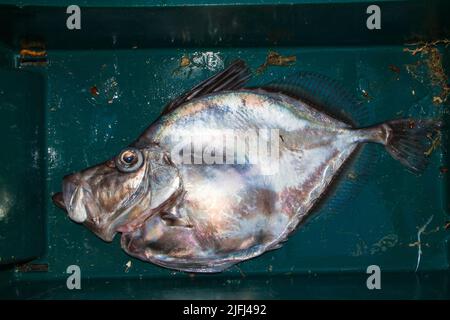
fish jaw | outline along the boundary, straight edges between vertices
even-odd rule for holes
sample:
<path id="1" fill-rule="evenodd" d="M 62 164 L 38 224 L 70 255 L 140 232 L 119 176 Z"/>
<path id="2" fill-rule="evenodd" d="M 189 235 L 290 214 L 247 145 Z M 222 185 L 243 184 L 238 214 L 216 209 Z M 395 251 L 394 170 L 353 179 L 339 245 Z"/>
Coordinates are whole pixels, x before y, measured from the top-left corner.
<path id="1" fill-rule="evenodd" d="M 115 215 L 103 209 L 96 199 L 90 186 L 84 181 L 80 172 L 72 175 L 66 176 L 63 180 L 63 184 L 62 193 L 54 195 L 53 200 L 61 207 L 66 210 L 68 217 L 75 222 L 83 224 L 94 233 L 103 240 L 108 242 L 112 241 L 121 222 L 126 219 L 127 212 L 121 212 Z"/>
<path id="2" fill-rule="evenodd" d="M 55 204 L 66 211 L 69 218 L 75 222 L 81 223 L 103 240 L 108 242 L 112 241 L 117 232 L 130 232 L 139 227 L 147 218 L 171 206 L 183 192 L 183 185 L 177 168 L 170 160 L 166 152 L 155 144 L 139 149 L 143 156 L 143 164 L 137 171 L 127 172 L 121 172 L 117 170 L 115 165 L 108 161 L 64 177 L 63 182 L 62 192 L 55 194 L 52 198 Z"/>
<path id="3" fill-rule="evenodd" d="M 63 180 L 63 189 L 62 194 L 64 206 L 67 211 L 69 218 L 78 223 L 83 223 L 88 217 L 88 211 L 92 214 L 98 213 L 98 209 L 92 196 L 92 193 L 89 187 L 81 182 L 81 180 L 78 174 L 66 176 Z"/>
<path id="4" fill-rule="evenodd" d="M 83 171 L 64 177 L 63 181 L 62 194 L 54 196 L 54 201 L 67 212 L 69 218 L 75 222 L 83 224 L 95 234 L 103 240 L 108 242 L 112 241 L 120 226 L 128 222 L 130 218 L 130 213 L 134 213 L 144 211 L 146 207 L 150 203 L 151 195 L 148 191 L 145 182 L 139 182 L 143 187 L 142 195 L 133 201 L 128 200 L 134 197 L 129 194 L 114 206 L 115 210 L 111 211 L 108 205 L 112 200 L 117 200 L 114 196 L 109 200 L 104 198 L 103 200 L 98 198 L 100 194 L 105 194 L 104 190 L 98 185 L 89 183 L 88 177 L 94 177 L 97 171 L 96 166 L 83 173 Z M 122 207 L 124 201 L 129 202 L 128 206 Z M 116 194 L 122 195 L 123 194 L 114 192 L 113 195 Z M 140 177 L 133 177 L 134 180 L 138 179 Z M 133 189 L 133 195 L 137 192 Z"/>

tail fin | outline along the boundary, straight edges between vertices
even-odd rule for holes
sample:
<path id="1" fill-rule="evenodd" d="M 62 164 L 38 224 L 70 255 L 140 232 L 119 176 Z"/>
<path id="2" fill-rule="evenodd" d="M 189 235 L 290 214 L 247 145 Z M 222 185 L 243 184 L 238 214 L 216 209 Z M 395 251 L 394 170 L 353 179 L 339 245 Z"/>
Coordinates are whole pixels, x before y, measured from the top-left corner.
<path id="1" fill-rule="evenodd" d="M 392 157 L 398 160 L 410 170 L 415 173 L 421 173 L 427 166 L 429 156 L 439 140 L 439 129 L 441 126 L 441 122 L 434 120 L 399 119 L 387 122 L 384 124 L 388 129 L 388 135 L 385 143 L 385 147 Z"/>

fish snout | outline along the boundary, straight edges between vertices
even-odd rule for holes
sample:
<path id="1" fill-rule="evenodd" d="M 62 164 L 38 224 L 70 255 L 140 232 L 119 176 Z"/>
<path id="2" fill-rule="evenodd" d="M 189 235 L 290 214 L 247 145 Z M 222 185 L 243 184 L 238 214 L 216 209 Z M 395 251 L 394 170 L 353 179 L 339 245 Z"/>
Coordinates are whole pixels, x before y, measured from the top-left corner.
<path id="1" fill-rule="evenodd" d="M 63 204 L 70 218 L 75 221 L 81 223 L 86 220 L 88 215 L 88 211 L 86 205 L 92 201 L 91 196 L 91 192 L 90 188 L 87 184 L 83 182 L 80 175 L 78 173 L 74 174 L 68 175 L 63 178 L 63 188 L 61 197 L 58 194 L 54 195 L 55 200 L 53 201 L 57 204 Z"/>
<path id="2" fill-rule="evenodd" d="M 79 181 L 79 176 L 78 178 L 76 174 L 71 174 L 63 177 L 63 190 L 64 191 L 53 194 L 52 199 L 53 203 L 58 207 L 62 209 L 67 211 L 67 209 L 66 205 L 65 198 L 71 198 L 76 189 L 77 181 Z M 63 196 L 66 195 L 66 197 Z"/>
<path id="3" fill-rule="evenodd" d="M 64 205 L 63 193 L 61 192 L 57 192 L 52 196 L 52 200 L 55 205 L 61 209 L 66 210 L 65 203 Z"/>
<path id="4" fill-rule="evenodd" d="M 63 191 L 62 191 L 64 199 L 66 206 L 70 204 L 70 202 L 65 201 L 70 199 L 75 192 L 76 192 L 78 188 L 81 184 L 81 180 L 78 174 L 71 174 L 63 177 Z"/>

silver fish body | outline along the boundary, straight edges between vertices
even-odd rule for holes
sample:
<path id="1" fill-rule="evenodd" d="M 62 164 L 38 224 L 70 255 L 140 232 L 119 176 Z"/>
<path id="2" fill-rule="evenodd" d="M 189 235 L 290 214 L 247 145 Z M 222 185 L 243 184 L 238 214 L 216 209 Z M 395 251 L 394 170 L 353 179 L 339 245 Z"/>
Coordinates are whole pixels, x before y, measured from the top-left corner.
<path id="1" fill-rule="evenodd" d="M 287 238 L 313 211 L 314 205 L 327 194 L 331 184 L 340 174 L 342 167 L 363 142 L 383 143 L 390 154 L 412 170 L 423 169 L 426 134 L 436 129 L 437 125 L 434 121 L 397 120 L 370 127 L 358 129 L 321 111 L 308 100 L 262 88 L 258 89 L 233 88 L 219 91 L 215 77 L 205 85 L 196 87 L 147 129 L 139 139 L 112 160 L 64 178 L 62 200 L 56 197 L 55 202 L 66 209 L 73 220 L 84 224 L 104 240 L 111 241 L 115 233 L 120 232 L 122 248 L 130 255 L 164 267 L 191 272 L 219 272 L 235 264 L 280 247 Z M 253 159 L 250 153 L 256 140 L 259 151 Z M 242 71 L 231 69 L 233 79 Z M 210 89 L 208 94 L 198 94 L 206 87 Z"/>
<path id="2" fill-rule="evenodd" d="M 244 136 L 248 128 L 276 130 L 278 142 L 277 167 L 266 173 L 267 169 L 274 166 L 273 158 L 260 156 L 258 162 L 245 165 L 233 164 L 177 164 L 185 192 L 182 199 L 172 209 L 171 214 L 186 223 L 185 227 L 170 226 L 158 215 L 148 219 L 142 227 L 122 236 L 122 247 L 132 255 L 166 267 L 190 271 L 215 272 L 241 261 L 257 256 L 268 250 L 277 248 L 309 213 L 316 202 L 326 190 L 337 173 L 361 141 L 365 139 L 383 139 L 383 128 L 377 128 L 369 132 L 354 130 L 346 124 L 317 111 L 306 104 L 287 96 L 260 91 L 243 91 L 214 94 L 188 103 L 149 128 L 142 139 L 157 143 L 166 150 L 176 150 L 177 146 L 190 144 L 193 139 L 200 139 L 203 146 L 211 150 L 220 150 L 224 148 L 223 137 L 231 131 Z M 214 132 L 210 137 L 205 132 Z"/>

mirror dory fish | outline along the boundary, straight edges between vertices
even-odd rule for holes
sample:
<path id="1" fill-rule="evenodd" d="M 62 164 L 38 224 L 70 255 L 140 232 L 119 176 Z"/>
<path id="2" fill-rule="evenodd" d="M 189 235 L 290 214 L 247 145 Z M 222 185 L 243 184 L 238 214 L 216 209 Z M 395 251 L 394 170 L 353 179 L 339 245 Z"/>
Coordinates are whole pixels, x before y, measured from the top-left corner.
<path id="1" fill-rule="evenodd" d="M 340 179 L 344 167 L 364 143 L 375 143 L 383 145 L 389 154 L 413 172 L 420 172 L 425 169 L 430 136 L 437 133 L 440 125 L 439 121 L 406 119 L 393 120 L 367 127 L 358 128 L 351 120 L 334 115 L 330 111 L 344 105 L 358 105 L 355 101 L 337 82 L 319 74 L 303 72 L 262 87 L 245 88 L 251 73 L 243 61 L 238 60 L 221 72 L 199 84 L 167 105 L 162 114 L 139 138 L 114 157 L 105 162 L 64 177 L 61 192 L 52 196 L 55 204 L 66 210 L 70 219 L 85 226 L 105 241 L 111 241 L 116 233 L 121 233 L 121 247 L 131 256 L 171 269 L 192 272 L 219 272 L 239 262 L 256 257 L 269 250 L 279 248 L 292 232 L 310 215 L 318 201 L 328 194 L 332 183 Z"/>

